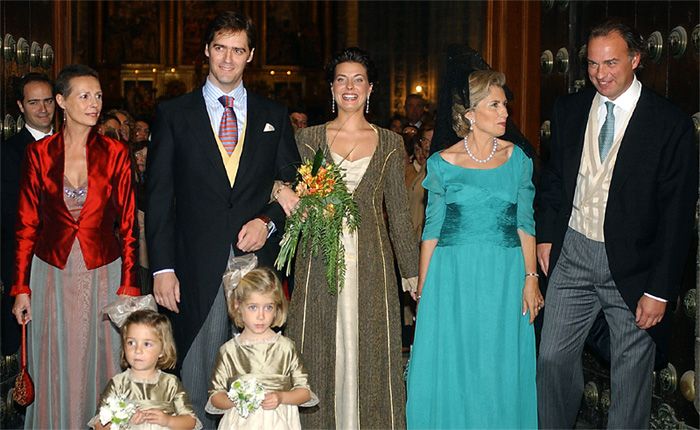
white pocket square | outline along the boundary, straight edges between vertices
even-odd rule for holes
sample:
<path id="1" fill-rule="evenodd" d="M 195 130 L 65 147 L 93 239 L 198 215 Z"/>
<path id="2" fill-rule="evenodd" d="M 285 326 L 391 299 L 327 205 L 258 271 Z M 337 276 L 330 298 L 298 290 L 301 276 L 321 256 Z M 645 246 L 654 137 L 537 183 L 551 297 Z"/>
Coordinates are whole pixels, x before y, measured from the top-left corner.
<path id="1" fill-rule="evenodd" d="M 274 126 L 269 123 L 266 123 L 263 131 L 266 132 L 268 132 L 275 131 L 275 130 Z"/>

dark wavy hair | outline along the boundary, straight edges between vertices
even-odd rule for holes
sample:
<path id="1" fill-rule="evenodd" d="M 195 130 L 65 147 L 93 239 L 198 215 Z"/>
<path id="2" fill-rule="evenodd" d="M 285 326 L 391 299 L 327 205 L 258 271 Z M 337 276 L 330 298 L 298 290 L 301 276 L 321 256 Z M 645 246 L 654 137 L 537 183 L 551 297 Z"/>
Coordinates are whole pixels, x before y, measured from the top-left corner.
<path id="1" fill-rule="evenodd" d="M 335 70 L 338 64 L 349 62 L 354 62 L 363 65 L 367 73 L 367 77 L 370 84 L 376 83 L 377 79 L 377 70 L 374 63 L 371 59 L 366 51 L 356 47 L 349 47 L 344 49 L 336 55 L 333 58 L 325 67 L 326 79 L 328 83 L 332 83 L 335 77 Z"/>
<path id="2" fill-rule="evenodd" d="M 248 46 L 251 51 L 256 47 L 256 33 L 255 26 L 251 18 L 238 12 L 226 11 L 217 15 L 209 24 L 205 33 L 203 41 L 205 46 L 208 46 L 212 41 L 217 33 L 221 31 L 235 33 L 245 31 L 248 41 Z"/>
<path id="3" fill-rule="evenodd" d="M 90 76 L 99 80 L 99 74 L 92 68 L 86 65 L 80 64 L 72 64 L 64 67 L 59 73 L 54 86 L 54 94 L 60 94 L 66 97 L 70 94 L 71 89 L 70 85 L 70 81 L 75 78 L 80 77 Z"/>
<path id="4" fill-rule="evenodd" d="M 637 30 L 625 24 L 617 19 L 610 19 L 592 28 L 588 40 L 598 37 L 603 37 L 607 36 L 611 33 L 616 32 L 620 35 L 627 44 L 629 56 L 631 57 L 638 53 L 642 59 L 646 56 L 647 50 L 645 40 Z"/>

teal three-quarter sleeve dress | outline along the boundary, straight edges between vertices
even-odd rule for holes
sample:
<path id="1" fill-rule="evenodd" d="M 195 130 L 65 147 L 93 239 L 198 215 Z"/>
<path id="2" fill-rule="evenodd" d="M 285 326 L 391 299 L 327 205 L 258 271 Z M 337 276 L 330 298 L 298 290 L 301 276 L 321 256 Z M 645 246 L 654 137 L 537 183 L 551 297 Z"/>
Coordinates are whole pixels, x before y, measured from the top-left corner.
<path id="1" fill-rule="evenodd" d="M 524 284 L 525 267 L 518 230 L 534 236 L 532 162 L 516 145 L 510 157 L 504 164 L 492 169 L 469 169 L 447 163 L 438 152 L 428 160 L 428 173 L 423 185 L 429 194 L 423 240 L 437 239 L 438 243 L 430 261 L 418 310 L 415 335 L 408 376 L 407 425 L 409 429 L 492 428 L 537 428 L 537 416 L 535 336 L 528 314 L 522 316 L 522 291 Z"/>

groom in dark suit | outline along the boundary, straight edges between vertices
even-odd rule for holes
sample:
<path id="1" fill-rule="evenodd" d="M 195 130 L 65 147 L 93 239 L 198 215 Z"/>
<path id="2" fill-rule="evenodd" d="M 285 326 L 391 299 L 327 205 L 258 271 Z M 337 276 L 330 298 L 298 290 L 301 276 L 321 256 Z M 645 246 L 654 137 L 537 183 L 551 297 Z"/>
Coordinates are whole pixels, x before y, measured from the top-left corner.
<path id="1" fill-rule="evenodd" d="M 649 426 L 655 348 L 665 348 L 669 327 L 668 304 L 675 302 L 691 236 L 698 182 L 698 159 L 690 116 L 640 84 L 634 73 L 644 49 L 643 39 L 632 29 L 623 24 L 608 22 L 593 29 L 587 44 L 588 74 L 594 88 L 560 98 L 553 108 L 551 158 L 542 175 L 537 198 L 537 260 L 550 279 L 537 370 L 539 419 L 541 428 L 573 428 L 583 391 L 581 356 L 586 336 L 601 308 L 610 327 L 611 365 L 611 401 L 608 420 L 608 428 L 645 428 Z"/>
<path id="2" fill-rule="evenodd" d="M 230 254 L 256 253 L 260 265 L 271 266 L 278 253 L 280 234 L 285 222 L 283 210 L 276 202 L 269 203 L 274 180 L 291 181 L 299 160 L 287 111 L 284 107 L 247 91 L 242 81 L 245 66 L 252 61 L 255 47 L 255 30 L 251 19 L 231 11 L 217 16 L 210 24 L 204 40 L 204 51 L 209 60 L 209 74 L 203 87 L 158 106 L 148 160 L 146 235 L 151 266 L 154 273 L 154 295 L 159 305 L 166 309 L 172 321 L 178 353 L 178 368 L 198 415 L 206 427 L 216 427 L 204 413 L 210 376 L 219 347 L 230 338 L 228 317 L 221 281 Z"/>

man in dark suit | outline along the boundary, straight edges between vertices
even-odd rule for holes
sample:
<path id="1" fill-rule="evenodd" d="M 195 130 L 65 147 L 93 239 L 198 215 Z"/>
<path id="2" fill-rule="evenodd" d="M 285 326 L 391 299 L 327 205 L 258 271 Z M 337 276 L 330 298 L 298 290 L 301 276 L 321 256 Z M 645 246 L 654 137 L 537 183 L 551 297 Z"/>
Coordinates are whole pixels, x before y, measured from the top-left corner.
<path id="1" fill-rule="evenodd" d="M 250 18 L 231 12 L 224 12 L 212 21 L 206 34 L 204 51 L 209 60 L 209 74 L 203 87 L 158 106 L 148 160 L 146 231 L 150 265 L 154 275 L 154 294 L 158 303 L 167 310 L 173 324 L 183 382 L 190 395 L 198 415 L 208 428 L 215 425 L 204 413 L 210 376 L 219 347 L 230 338 L 228 317 L 221 282 L 230 254 L 256 253 L 260 265 L 272 266 L 279 250 L 280 234 L 285 222 L 283 210 L 276 202 L 269 203 L 274 180 L 293 180 L 299 160 L 286 108 L 245 90 L 242 79 L 245 66 L 252 61 L 255 47 L 255 30 Z"/>
<path id="2" fill-rule="evenodd" d="M 15 238 L 15 227 L 19 193 L 20 167 L 24 158 L 26 146 L 30 143 L 52 134 L 52 122 L 55 109 L 53 86 L 47 75 L 38 73 L 28 73 L 20 78 L 15 87 L 17 104 L 23 115 L 25 125 L 20 132 L 6 141 L 0 149 L 1 168 L 1 231 L 0 236 L 1 244 L 1 280 L 4 287 L 4 296 L 2 300 L 2 355 L 8 355 L 16 352 L 19 345 L 19 327 L 11 314 L 11 310 L 14 300 L 8 294 L 14 278 Z"/>
<path id="3" fill-rule="evenodd" d="M 697 195 L 698 160 L 690 117 L 668 101 L 642 86 L 634 75 L 644 48 L 643 39 L 631 28 L 615 22 L 606 22 L 592 30 L 587 47 L 589 78 L 595 88 L 561 98 L 555 103 L 552 118 L 551 158 L 542 175 L 537 200 L 537 260 L 550 279 L 537 370 L 539 419 L 541 428 L 573 428 L 583 390 L 581 355 L 586 336 L 601 308 L 610 327 L 611 345 L 611 400 L 608 428 L 645 428 L 649 427 L 655 347 L 663 348 L 668 331 L 667 303 L 675 303 L 692 232 L 693 210 Z"/>

